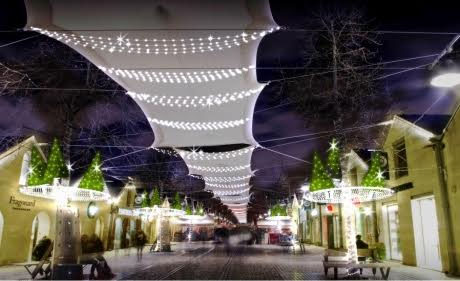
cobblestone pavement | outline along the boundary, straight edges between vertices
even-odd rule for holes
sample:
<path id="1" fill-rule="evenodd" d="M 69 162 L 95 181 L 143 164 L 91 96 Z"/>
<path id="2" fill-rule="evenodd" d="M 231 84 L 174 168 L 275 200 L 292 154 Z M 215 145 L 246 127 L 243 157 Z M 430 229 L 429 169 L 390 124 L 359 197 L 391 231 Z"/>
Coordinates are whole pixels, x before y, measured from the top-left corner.
<path id="1" fill-rule="evenodd" d="M 322 262 L 323 249 L 318 247 L 307 247 L 305 254 L 294 254 L 287 249 L 279 246 L 267 245 L 241 246 L 233 247 L 228 250 L 222 245 L 209 246 L 202 248 L 196 244 L 197 248 L 178 258 L 173 259 L 174 265 L 165 267 L 163 263 L 155 264 L 124 277 L 131 279 L 154 279 L 191 280 L 195 279 L 216 280 L 310 280 L 332 279 L 332 274 L 325 278 L 323 271 Z M 389 280 L 432 280 L 446 279 L 443 273 L 395 264 L 389 276 Z M 361 278 L 377 280 L 381 279 L 380 272 L 375 277 L 370 269 L 365 269 Z M 346 271 L 339 271 L 340 277 L 346 277 Z"/>
<path id="2" fill-rule="evenodd" d="M 327 277 L 323 276 L 322 257 L 324 251 L 321 247 L 308 246 L 304 254 L 294 253 L 286 248 L 273 245 L 264 245 L 242 246 L 227 248 L 223 245 L 216 245 L 209 243 L 177 243 L 173 245 L 173 252 L 167 253 L 149 253 L 146 246 L 142 261 L 137 261 L 135 249 L 110 251 L 104 254 L 109 264 L 116 275 L 116 279 L 188 280 L 302 280 L 311 280 L 332 279 L 332 273 Z M 423 269 L 395 264 L 390 273 L 389 280 L 432 280 L 447 279 L 442 273 Z M 0 268 L 0 279 L 28 279 L 29 277 L 24 268 L 20 267 L 4 266 Z M 370 269 L 365 269 L 362 278 L 377 280 L 381 277 L 379 273 L 374 277 Z M 339 277 L 346 277 L 346 271 L 339 271 Z M 89 267 L 85 267 L 85 273 L 88 278 Z"/>

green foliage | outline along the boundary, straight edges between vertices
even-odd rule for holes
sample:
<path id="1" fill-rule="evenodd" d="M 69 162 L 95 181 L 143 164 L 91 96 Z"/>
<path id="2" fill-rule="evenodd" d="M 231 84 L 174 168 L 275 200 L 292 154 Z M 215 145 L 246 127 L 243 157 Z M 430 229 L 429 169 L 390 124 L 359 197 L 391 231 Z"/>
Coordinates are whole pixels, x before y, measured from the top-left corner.
<path id="1" fill-rule="evenodd" d="M 143 195 L 143 199 L 141 203 L 141 207 L 143 208 L 150 207 L 151 205 L 151 201 L 150 197 L 148 193 L 144 191 Z"/>
<path id="2" fill-rule="evenodd" d="M 376 257 L 375 257 L 378 261 L 382 261 L 386 259 L 386 248 L 384 243 L 377 243 L 375 244 L 376 250 Z"/>
<path id="3" fill-rule="evenodd" d="M 330 143 L 331 145 L 328 151 L 327 162 L 327 166 L 330 174 L 332 178 L 336 179 L 340 179 L 341 177 L 340 153 L 340 148 L 338 147 L 338 143 L 334 137 Z"/>
<path id="4" fill-rule="evenodd" d="M 68 171 L 64 161 L 63 156 L 61 150 L 59 141 L 55 138 L 53 142 L 47 163 L 46 169 L 43 178 L 43 182 L 48 184 L 52 184 L 54 178 L 64 178 L 69 176 Z"/>
<path id="5" fill-rule="evenodd" d="M 185 214 L 188 215 L 193 215 L 193 211 L 190 205 L 187 204 L 185 210 Z"/>
<path id="6" fill-rule="evenodd" d="M 162 202 L 162 200 L 158 188 L 155 188 L 153 191 L 153 193 L 150 204 L 151 207 L 156 206 L 161 206 Z"/>
<path id="7" fill-rule="evenodd" d="M 104 186 L 105 184 L 103 176 L 101 169 L 101 159 L 100 154 L 98 151 L 92 160 L 92 161 L 88 169 L 84 174 L 82 179 L 79 185 L 79 188 L 88 189 L 99 191 L 103 191 Z"/>
<path id="8" fill-rule="evenodd" d="M 180 196 L 178 192 L 176 192 L 174 197 L 173 199 L 172 208 L 174 209 L 181 210 L 182 208 L 181 200 Z"/>
<path id="9" fill-rule="evenodd" d="M 204 209 L 202 204 L 200 203 L 198 203 L 197 208 L 196 214 L 199 215 L 204 215 Z"/>
<path id="10" fill-rule="evenodd" d="M 329 188 L 333 188 L 334 186 L 332 179 L 328 174 L 317 152 L 314 152 L 312 173 L 310 179 L 310 191 L 316 191 Z"/>
<path id="11" fill-rule="evenodd" d="M 279 204 L 275 204 L 270 210 L 270 215 L 273 216 L 287 216 L 287 211 L 286 207 L 284 207 Z"/>
<path id="12" fill-rule="evenodd" d="M 363 186 L 370 187 L 384 187 L 385 183 L 384 177 L 383 177 L 381 169 L 381 164 L 380 160 L 381 158 L 380 153 L 377 152 L 373 152 L 371 157 L 371 161 L 370 166 L 366 174 L 363 179 L 362 184 Z"/>
<path id="13" fill-rule="evenodd" d="M 39 151 L 37 147 L 33 145 L 31 152 L 31 157 L 29 165 L 29 171 L 27 181 L 27 185 L 30 186 L 40 185 L 44 183 L 43 177 L 45 172 L 46 166 L 46 164 Z"/>

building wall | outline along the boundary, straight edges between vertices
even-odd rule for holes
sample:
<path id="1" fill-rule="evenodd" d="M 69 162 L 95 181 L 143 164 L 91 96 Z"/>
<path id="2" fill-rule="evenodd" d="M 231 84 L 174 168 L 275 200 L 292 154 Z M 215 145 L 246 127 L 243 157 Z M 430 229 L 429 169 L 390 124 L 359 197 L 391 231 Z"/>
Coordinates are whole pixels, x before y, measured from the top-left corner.
<path id="1" fill-rule="evenodd" d="M 459 202 L 460 198 L 459 190 L 460 186 L 460 114 L 456 113 L 447 128 L 444 135 L 443 141 L 445 145 L 444 151 L 444 155 L 446 170 L 446 176 L 448 192 L 448 197 L 450 210 L 451 220 L 449 223 L 453 229 L 454 240 L 450 246 L 454 248 L 456 267 L 456 273 L 460 273 L 460 224 L 457 222 L 460 217 L 460 206 Z"/>
<path id="2" fill-rule="evenodd" d="M 49 231 L 47 236 L 54 240 L 55 235 L 56 207 L 55 203 L 51 200 L 32 197 L 19 193 L 19 178 L 20 178 L 24 155 L 32 146 L 36 139 L 30 138 L 13 149 L 3 154 L 0 159 L 0 212 L 3 218 L 3 232 L 1 236 L 0 247 L 0 265 L 26 261 L 30 258 L 31 250 L 31 243 L 33 232 L 32 225 L 35 218 L 40 212 L 49 218 Z M 108 236 L 110 212 L 110 206 L 104 202 L 95 202 L 99 209 L 94 219 L 87 216 L 87 210 L 88 202 L 82 202 L 80 203 L 72 203 L 73 206 L 78 208 L 80 218 L 81 234 L 91 235 L 95 233 L 96 227 L 96 221 L 101 218 L 101 226 L 103 229 L 103 237 L 100 238 L 106 243 Z"/>
<path id="3" fill-rule="evenodd" d="M 388 154 L 389 167 L 390 171 L 390 179 L 387 184 L 391 187 L 395 187 L 403 184 L 412 182 L 413 188 L 398 192 L 394 196 L 378 202 L 376 208 L 379 225 L 382 226 L 382 207 L 384 203 L 397 202 L 399 210 L 399 219 L 400 225 L 399 234 L 401 243 L 402 259 L 403 264 L 410 265 L 415 265 L 417 264 L 412 217 L 411 202 L 412 199 L 428 195 L 434 195 L 437 213 L 438 222 L 441 214 L 440 209 L 439 188 L 435 155 L 430 145 L 429 137 L 433 137 L 430 133 L 424 130 L 396 117 L 394 123 L 389 131 L 385 142 L 384 149 Z M 393 144 L 402 138 L 405 140 L 408 169 L 408 175 L 398 178 L 395 177 L 395 169 Z M 447 259 L 445 239 L 443 240 L 444 234 L 441 229 L 439 233 L 440 241 L 442 262 L 445 267 Z M 380 240 L 383 241 L 383 229 L 380 229 Z"/>

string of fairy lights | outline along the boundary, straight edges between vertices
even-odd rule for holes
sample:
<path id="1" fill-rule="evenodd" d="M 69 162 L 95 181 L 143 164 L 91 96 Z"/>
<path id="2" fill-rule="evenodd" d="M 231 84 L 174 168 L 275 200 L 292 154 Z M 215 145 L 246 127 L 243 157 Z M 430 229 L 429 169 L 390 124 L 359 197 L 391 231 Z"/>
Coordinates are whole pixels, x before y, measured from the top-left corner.
<path id="1" fill-rule="evenodd" d="M 189 168 L 200 171 L 216 173 L 225 173 L 239 171 L 243 170 L 248 169 L 250 168 L 250 164 L 246 165 L 230 166 L 224 167 L 204 166 L 188 165 Z"/>
<path id="2" fill-rule="evenodd" d="M 209 108 L 213 106 L 217 106 L 224 105 L 231 102 L 236 102 L 252 96 L 261 92 L 264 86 L 253 89 L 240 91 L 238 92 L 226 93 L 203 96 L 177 96 L 155 95 L 150 94 L 146 93 L 139 93 L 128 91 L 126 94 L 138 101 L 144 102 L 150 104 L 162 106 L 167 107 L 177 107 L 194 108 L 198 107 L 201 108 Z"/>
<path id="3" fill-rule="evenodd" d="M 267 34 L 280 29 L 279 27 L 258 31 L 248 33 L 244 32 L 238 34 L 221 36 L 217 35 L 210 35 L 207 37 L 183 38 L 130 38 L 125 34 L 121 34 L 116 37 L 85 35 L 78 35 L 74 33 L 59 31 L 52 31 L 36 27 L 30 27 L 33 30 L 67 44 L 105 51 L 111 53 L 137 54 L 160 55 L 171 55 L 190 54 L 220 51 L 243 45 L 261 39 Z"/>
<path id="4" fill-rule="evenodd" d="M 247 148 L 246 148 L 235 151 L 225 152 L 210 153 L 206 153 L 201 150 L 199 150 L 195 149 L 190 152 L 182 150 L 177 150 L 180 156 L 185 159 L 192 160 L 220 160 L 229 159 L 245 155 L 252 152 L 252 151 L 256 148 L 252 146 Z M 199 170 L 201 169 L 199 168 L 195 168 Z"/>
<path id="5" fill-rule="evenodd" d="M 216 69 L 212 70 L 187 72 L 179 71 L 180 72 L 170 71 L 165 72 L 161 71 L 153 71 L 129 69 L 123 69 L 110 67 L 98 66 L 97 67 L 104 72 L 110 74 L 127 79 L 130 79 L 142 82 L 151 83 L 176 84 L 189 84 L 213 82 L 239 76 L 255 70 L 255 66 L 253 65 L 243 67 L 230 69 Z"/>
<path id="6" fill-rule="evenodd" d="M 233 128 L 245 125 L 245 124 L 251 120 L 249 118 L 243 119 L 234 120 L 226 121 L 221 121 L 199 122 L 192 122 L 164 120 L 153 118 L 147 117 L 148 121 L 151 123 L 163 126 L 164 127 L 169 127 L 173 129 L 191 131 L 198 131 L 219 130 Z"/>

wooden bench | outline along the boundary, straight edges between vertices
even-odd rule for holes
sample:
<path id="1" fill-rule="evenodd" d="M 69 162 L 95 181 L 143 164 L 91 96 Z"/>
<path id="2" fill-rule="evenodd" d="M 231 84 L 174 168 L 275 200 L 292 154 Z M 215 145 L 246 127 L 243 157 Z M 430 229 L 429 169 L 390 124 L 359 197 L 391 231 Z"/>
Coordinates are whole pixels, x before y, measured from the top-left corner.
<path id="1" fill-rule="evenodd" d="M 359 269 L 361 275 L 364 268 L 371 268 L 374 276 L 376 275 L 377 269 L 379 269 L 383 279 L 387 280 L 392 266 L 388 263 L 380 262 L 367 262 L 366 260 L 370 257 L 372 257 L 372 251 L 367 249 L 358 249 L 358 257 L 360 261 L 358 263 L 350 262 L 345 252 L 327 249 L 325 253 L 324 258 L 323 264 L 325 275 L 327 277 L 329 268 L 334 268 L 334 279 L 338 278 L 338 268 L 353 269 Z"/>
<path id="2" fill-rule="evenodd" d="M 13 265 L 22 266 L 27 270 L 33 280 L 37 276 L 40 272 L 40 274 L 44 273 L 46 278 L 50 275 L 51 271 L 51 263 L 49 259 L 50 258 L 53 247 L 53 243 L 50 244 L 50 245 L 43 256 L 40 261 L 36 261 L 20 263 L 16 263 Z M 47 265 L 46 268 L 42 269 L 45 264 Z M 35 268 L 31 271 L 32 266 L 33 267 Z"/>

